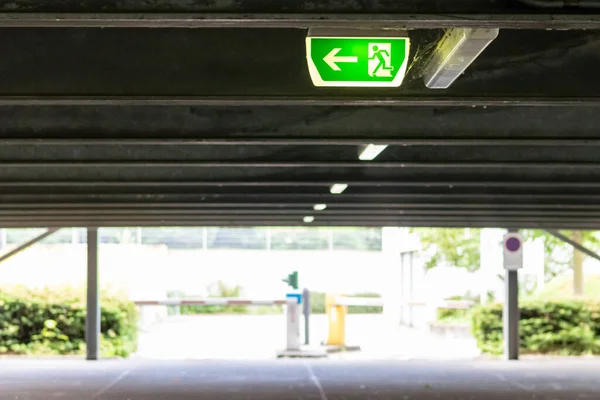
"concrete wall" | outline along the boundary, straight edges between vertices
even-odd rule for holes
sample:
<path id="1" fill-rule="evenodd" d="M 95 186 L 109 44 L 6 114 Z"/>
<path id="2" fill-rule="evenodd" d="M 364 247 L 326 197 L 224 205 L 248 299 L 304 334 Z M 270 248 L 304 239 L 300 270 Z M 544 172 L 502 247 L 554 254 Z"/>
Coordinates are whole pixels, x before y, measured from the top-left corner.
<path id="1" fill-rule="evenodd" d="M 244 295 L 252 297 L 280 297 L 287 291 L 287 285 L 280 280 L 293 271 L 298 271 L 300 286 L 315 291 L 342 293 L 374 292 L 381 293 L 386 286 L 388 269 L 394 265 L 393 258 L 379 252 L 335 251 L 270 251 L 230 250 L 226 251 L 214 250 L 207 251 L 197 250 L 176 250 L 168 252 L 169 268 L 165 284 L 170 288 L 178 288 L 187 294 L 202 295 L 206 294 L 207 288 L 211 283 L 221 280 L 231 286 L 239 285 L 243 287 Z"/>
<path id="2" fill-rule="evenodd" d="M 133 245 L 100 245 L 99 262 L 101 285 L 127 292 L 134 299 L 150 298 L 165 299 L 168 290 L 181 290 L 190 295 L 206 295 L 208 286 L 220 280 L 232 286 L 241 285 L 246 296 L 267 298 L 284 296 L 288 286 L 280 280 L 296 269 L 299 273 L 301 287 L 307 287 L 312 290 L 343 293 L 372 292 L 381 293 L 387 285 L 386 273 L 396 264 L 392 256 L 379 252 L 335 251 L 296 251 L 208 250 L 169 250 L 163 246 Z M 0 285 L 12 285 L 21 284 L 32 287 L 71 285 L 76 287 L 85 285 L 86 263 L 86 245 L 35 245 L 0 265 Z"/>
<path id="3" fill-rule="evenodd" d="M 65 286 L 84 287 L 86 280 L 87 250 L 85 245 L 35 245 L 0 264 L 0 285 L 23 285 L 31 287 L 58 286 Z M 164 266 L 168 265 L 167 258 L 168 252 L 165 246 L 110 245 L 101 245 L 99 251 L 100 282 L 102 286 L 125 292 L 134 297 L 159 296 L 164 293 L 163 276 L 166 272 Z"/>

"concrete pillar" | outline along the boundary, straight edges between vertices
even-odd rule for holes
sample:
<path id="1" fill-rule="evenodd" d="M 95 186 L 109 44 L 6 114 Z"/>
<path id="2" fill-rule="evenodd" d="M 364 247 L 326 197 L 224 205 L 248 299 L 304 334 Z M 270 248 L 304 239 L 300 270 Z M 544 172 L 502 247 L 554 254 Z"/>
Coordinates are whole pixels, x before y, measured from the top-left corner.
<path id="1" fill-rule="evenodd" d="M 99 292 L 98 269 L 98 228 L 87 228 L 87 301 L 86 324 L 86 330 L 85 335 L 87 351 L 87 360 L 97 360 L 99 357 L 100 341 L 100 309 Z"/>

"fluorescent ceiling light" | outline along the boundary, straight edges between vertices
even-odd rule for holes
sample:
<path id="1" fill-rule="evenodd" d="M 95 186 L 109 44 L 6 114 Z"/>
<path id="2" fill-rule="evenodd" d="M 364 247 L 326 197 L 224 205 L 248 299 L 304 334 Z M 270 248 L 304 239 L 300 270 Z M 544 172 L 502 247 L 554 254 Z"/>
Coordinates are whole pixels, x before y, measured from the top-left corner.
<path id="1" fill-rule="evenodd" d="M 499 31 L 497 28 L 492 29 L 472 28 L 453 28 L 446 31 L 446 33 L 439 42 L 424 70 L 424 79 L 426 87 L 433 89 L 447 89 L 486 48 L 498 35 Z"/>
<path id="2" fill-rule="evenodd" d="M 314 216 L 306 216 L 303 218 L 303 222 L 306 223 L 312 223 L 314 220 L 315 219 Z"/>
<path id="3" fill-rule="evenodd" d="M 313 207 L 314 210 L 317 211 L 322 211 L 326 209 L 327 207 L 327 205 L 325 204 L 315 204 Z"/>
<path id="4" fill-rule="evenodd" d="M 370 145 L 359 146 L 359 160 L 364 161 L 369 161 L 373 160 L 383 151 L 389 146 L 387 145 L 382 145 L 368 144 Z"/>
<path id="5" fill-rule="evenodd" d="M 333 184 L 330 188 L 330 193 L 333 194 L 340 194 L 344 192 L 347 188 L 348 186 L 347 184 L 337 183 L 335 184 Z"/>

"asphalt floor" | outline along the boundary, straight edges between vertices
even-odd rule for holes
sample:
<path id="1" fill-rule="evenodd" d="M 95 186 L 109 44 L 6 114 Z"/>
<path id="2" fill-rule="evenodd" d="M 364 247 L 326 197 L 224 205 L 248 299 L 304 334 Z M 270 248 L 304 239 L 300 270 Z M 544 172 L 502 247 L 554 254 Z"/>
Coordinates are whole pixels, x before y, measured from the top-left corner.
<path id="1" fill-rule="evenodd" d="M 117 360 L 88 362 L 72 360 L 18 360 L 2 359 L 0 363 L 0 400 L 40 400 L 45 399 L 80 400 L 189 400 L 193 399 L 262 400 L 355 400 L 369 399 L 430 400 L 436 399 L 455 400 L 559 400 L 600 399 L 600 362 L 591 360 L 525 361 L 514 362 L 494 361 L 460 361 L 456 362 L 410 361 L 349 361 L 284 359 L 264 361 L 214 361 L 210 360 L 180 361 Z"/>

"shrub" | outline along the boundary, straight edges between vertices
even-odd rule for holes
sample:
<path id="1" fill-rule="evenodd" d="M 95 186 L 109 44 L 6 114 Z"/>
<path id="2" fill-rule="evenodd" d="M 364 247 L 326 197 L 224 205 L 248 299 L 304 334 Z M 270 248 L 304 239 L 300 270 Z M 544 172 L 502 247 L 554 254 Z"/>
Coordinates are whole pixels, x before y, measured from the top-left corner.
<path id="1" fill-rule="evenodd" d="M 520 345 L 523 353 L 559 354 L 567 355 L 600 354 L 600 302 L 588 300 L 544 301 L 526 301 L 521 304 L 520 325 Z M 479 348 L 484 352 L 494 354 L 501 354 L 503 350 L 503 338 L 502 317 L 503 309 L 500 303 L 476 308 L 472 314 L 472 329 Z"/>
<path id="2" fill-rule="evenodd" d="M 437 321 L 441 322 L 450 323 L 468 323 L 470 314 L 470 309 L 459 309 L 441 308 L 436 309 L 436 315 Z"/>
<path id="3" fill-rule="evenodd" d="M 85 352 L 85 328 L 86 310 L 83 291 L 68 288 L 35 290 L 22 287 L 0 289 L 0 354 L 79 354 Z M 101 354 L 108 357 L 117 356 L 125 357 L 135 351 L 137 346 L 137 329 L 138 313 L 134 303 L 121 296 L 113 294 L 103 293 L 101 297 Z"/>

